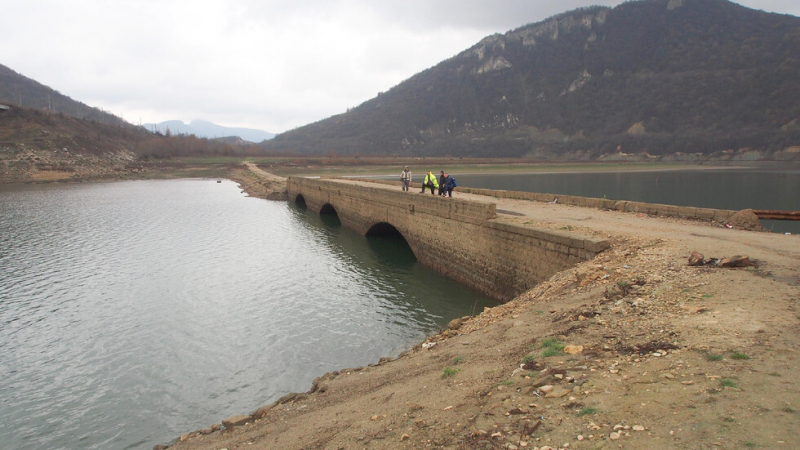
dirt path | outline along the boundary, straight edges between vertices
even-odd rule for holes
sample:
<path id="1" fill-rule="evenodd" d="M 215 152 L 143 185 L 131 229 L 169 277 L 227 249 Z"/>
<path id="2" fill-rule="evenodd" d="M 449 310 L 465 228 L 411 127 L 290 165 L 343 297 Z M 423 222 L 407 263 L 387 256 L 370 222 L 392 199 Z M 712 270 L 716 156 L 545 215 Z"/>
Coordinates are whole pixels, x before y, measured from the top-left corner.
<path id="1" fill-rule="evenodd" d="M 455 192 L 457 197 L 497 203 L 500 221 L 608 238 L 613 246 L 595 259 L 559 274 L 509 303 L 491 309 L 431 338 L 393 360 L 325 375 L 316 381 L 311 393 L 289 396 L 256 412 L 247 424 L 231 430 L 188 433 L 174 449 L 287 449 L 436 448 L 459 449 L 525 448 L 594 449 L 668 449 L 800 448 L 800 397 L 797 349 L 800 330 L 800 237 L 715 227 L 705 223 L 562 205 L 482 197 Z M 758 267 L 730 269 L 688 266 L 687 259 L 694 249 L 709 258 L 744 254 L 757 261 Z M 399 187 L 367 184 L 364 188 L 400 190 Z"/>

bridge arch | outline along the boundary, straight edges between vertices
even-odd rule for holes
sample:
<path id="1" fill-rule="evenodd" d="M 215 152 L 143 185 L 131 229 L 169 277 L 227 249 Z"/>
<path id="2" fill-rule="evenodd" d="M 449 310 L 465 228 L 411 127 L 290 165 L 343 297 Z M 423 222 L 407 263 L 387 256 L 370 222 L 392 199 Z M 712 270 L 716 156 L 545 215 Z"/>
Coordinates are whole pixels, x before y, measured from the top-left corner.
<path id="1" fill-rule="evenodd" d="M 329 203 L 325 203 L 320 209 L 319 214 L 323 215 L 330 214 L 337 215 L 338 217 L 338 214 L 335 208 Z"/>
<path id="2" fill-rule="evenodd" d="M 399 230 L 394 226 L 387 222 L 379 222 L 374 224 L 369 228 L 365 234 L 367 236 L 399 236 L 405 238 Z"/>
<path id="3" fill-rule="evenodd" d="M 297 194 L 294 200 L 294 203 L 298 206 L 303 207 L 307 207 L 305 197 L 301 194 Z"/>
<path id="4" fill-rule="evenodd" d="M 380 248 L 384 251 L 388 250 L 393 254 L 393 258 L 402 264 L 415 263 L 419 260 L 416 247 L 398 228 L 387 222 L 377 222 L 370 226 L 364 234 L 372 248 Z"/>

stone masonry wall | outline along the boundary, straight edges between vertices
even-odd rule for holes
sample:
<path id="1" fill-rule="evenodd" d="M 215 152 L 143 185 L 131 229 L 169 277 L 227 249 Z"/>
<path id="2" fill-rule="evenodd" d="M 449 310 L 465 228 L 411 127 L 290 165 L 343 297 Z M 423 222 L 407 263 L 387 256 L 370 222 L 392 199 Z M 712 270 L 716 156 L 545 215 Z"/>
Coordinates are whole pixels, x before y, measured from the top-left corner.
<path id="1" fill-rule="evenodd" d="M 420 262 L 497 300 L 507 301 L 553 275 L 581 261 L 590 259 L 609 246 L 608 242 L 567 233 L 523 227 L 497 219 L 495 205 L 457 199 L 446 199 L 436 196 L 381 190 L 379 194 L 362 187 L 333 180 L 290 177 L 287 182 L 289 199 L 294 202 L 301 194 L 309 209 L 319 212 L 327 204 L 335 209 L 343 225 L 365 235 L 377 224 L 388 223 L 401 233 Z"/>
<path id="2" fill-rule="evenodd" d="M 704 220 L 727 223 L 738 211 L 696 207 L 690 207 L 619 200 L 533 192 L 498 190 L 459 186 L 457 189 L 462 192 L 493 197 L 546 202 L 552 202 L 557 199 L 558 203 L 618 211 L 640 213 L 661 216 Z M 398 181 L 380 180 L 363 178 L 357 178 L 358 180 L 384 184 L 399 185 Z M 421 183 L 411 183 L 420 188 Z"/>
<path id="3" fill-rule="evenodd" d="M 630 212 L 670 217 L 675 217 L 723 222 L 727 222 L 737 211 L 695 207 L 690 207 L 608 199 L 529 192 L 468 188 L 462 188 L 463 192 L 496 197 L 547 202 L 551 202 L 557 199 L 558 203 L 602 209 Z"/>

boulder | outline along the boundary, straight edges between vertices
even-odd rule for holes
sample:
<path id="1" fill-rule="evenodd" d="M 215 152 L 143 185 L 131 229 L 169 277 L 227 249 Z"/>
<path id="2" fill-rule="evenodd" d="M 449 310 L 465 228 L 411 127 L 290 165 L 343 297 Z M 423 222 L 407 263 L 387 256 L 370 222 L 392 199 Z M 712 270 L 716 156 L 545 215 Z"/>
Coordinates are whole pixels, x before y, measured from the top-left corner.
<path id="1" fill-rule="evenodd" d="M 581 345 L 568 345 L 564 347 L 564 352 L 568 354 L 578 354 L 582 352 L 583 350 L 583 346 Z"/>
<path id="2" fill-rule="evenodd" d="M 693 251 L 690 256 L 688 261 L 688 265 L 691 266 L 700 266 L 704 265 L 704 255 L 696 251 Z"/>
<path id="3" fill-rule="evenodd" d="M 564 396 L 568 394 L 569 392 L 568 390 L 562 387 L 558 386 L 552 390 L 545 395 L 546 398 L 559 398 Z"/>
<path id="4" fill-rule="evenodd" d="M 748 267 L 756 265 L 750 260 L 748 256 L 737 255 L 729 258 L 722 258 L 719 263 L 719 267 Z"/>
<path id="5" fill-rule="evenodd" d="M 275 404 L 271 404 L 269 405 L 263 406 L 254 411 L 250 416 L 253 420 L 257 420 L 263 418 L 268 412 L 271 409 L 275 406 Z"/>
<path id="6" fill-rule="evenodd" d="M 222 425 L 229 431 L 233 431 L 236 426 L 240 426 L 252 420 L 250 415 L 236 415 L 238 416 L 233 416 L 223 420 Z"/>

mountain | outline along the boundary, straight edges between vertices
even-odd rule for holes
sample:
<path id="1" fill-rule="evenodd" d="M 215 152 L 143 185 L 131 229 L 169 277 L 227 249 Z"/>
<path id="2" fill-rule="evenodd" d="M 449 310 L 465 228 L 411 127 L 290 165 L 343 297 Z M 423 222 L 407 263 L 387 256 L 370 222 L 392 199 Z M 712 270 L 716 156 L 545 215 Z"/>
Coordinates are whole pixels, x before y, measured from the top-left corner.
<path id="1" fill-rule="evenodd" d="M 782 158 L 800 154 L 800 131 L 800 18 L 749 9 L 725 0 L 646 0 L 627 2 L 616 7 L 590 7 L 569 12 L 502 34 L 490 36 L 454 57 L 416 75 L 350 111 L 279 135 L 262 145 L 271 150 L 311 153 L 416 155 L 509 156 L 581 159 L 660 156 L 690 153 L 737 159 Z"/>
<path id="2" fill-rule="evenodd" d="M 133 128 L 133 125 L 114 115 L 72 99 L 47 86 L 20 74 L 5 66 L 0 64 L 0 103 L 32 109 L 45 110 L 81 119 L 85 119 L 109 125 L 118 125 Z"/>
<path id="3" fill-rule="evenodd" d="M 219 138 L 237 136 L 246 141 L 254 142 L 259 142 L 271 139 L 276 135 L 262 130 L 246 128 L 227 127 L 201 120 L 194 120 L 188 124 L 178 120 L 171 120 L 162 122 L 155 124 L 146 124 L 142 126 L 151 131 L 165 133 L 169 130 L 171 134 L 184 134 L 207 138 Z"/>
<path id="4" fill-rule="evenodd" d="M 45 85 L 26 77 L 3 65 L 0 65 L 0 103 L 31 109 L 45 110 L 81 119 L 85 119 L 104 124 L 124 126 L 130 128 L 137 127 L 114 115 L 72 99 Z M 215 138 L 237 136 L 246 141 L 259 142 L 273 138 L 274 134 L 262 130 L 243 128 L 231 128 L 200 120 L 195 120 L 188 124 L 178 121 L 169 121 L 156 124 L 146 124 L 145 128 L 152 131 L 164 132 L 168 129 L 174 134 L 193 134 L 198 137 Z"/>

